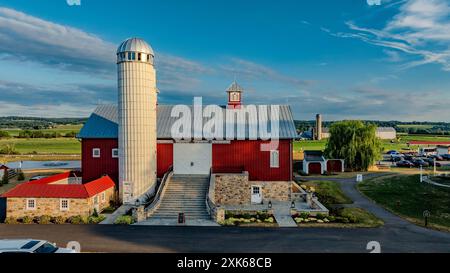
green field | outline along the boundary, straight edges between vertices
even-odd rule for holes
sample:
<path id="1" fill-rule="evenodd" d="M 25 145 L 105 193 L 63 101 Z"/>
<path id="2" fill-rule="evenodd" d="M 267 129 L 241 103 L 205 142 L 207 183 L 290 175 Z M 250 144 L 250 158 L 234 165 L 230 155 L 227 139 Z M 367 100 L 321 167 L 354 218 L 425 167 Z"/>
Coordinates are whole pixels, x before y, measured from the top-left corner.
<path id="1" fill-rule="evenodd" d="M 408 124 L 404 124 L 402 125 L 396 125 L 400 128 L 407 129 L 431 129 L 434 127 L 431 125 L 424 125 Z"/>
<path id="2" fill-rule="evenodd" d="M 429 184 L 419 183 L 419 175 L 396 175 L 394 176 L 381 177 L 368 180 L 358 185 L 358 189 L 364 194 L 373 200 L 377 203 L 415 223 L 422 225 L 424 224 L 423 213 L 426 209 L 432 213 L 429 221 L 431 226 L 440 229 L 450 230 L 450 189 L 434 186 Z"/>
<path id="3" fill-rule="evenodd" d="M 24 139 L 11 138 L 7 139 L 0 139 L 0 148 L 6 145 L 14 145 L 16 151 L 22 154 L 81 154 L 81 143 L 77 139 L 73 138 L 65 138 L 43 139 Z"/>
<path id="4" fill-rule="evenodd" d="M 79 132 L 82 126 L 83 125 L 59 125 L 55 127 L 56 128 L 37 130 L 46 133 L 51 133 L 55 132 L 64 135 L 68 133 L 75 132 Z M 25 130 L 19 129 L 0 129 L 0 130 L 5 131 L 9 133 L 11 137 L 15 137 L 19 136 L 19 133 Z"/>
<path id="5" fill-rule="evenodd" d="M 410 149 L 413 150 L 417 150 L 419 146 L 412 146 L 408 147 L 407 143 L 411 141 L 450 141 L 450 137 L 446 136 L 435 136 L 413 135 L 403 135 L 399 134 L 397 141 L 392 142 L 388 140 L 383 140 L 382 142 L 384 151 L 395 150 L 406 150 Z M 327 140 L 317 141 L 308 140 L 304 141 L 298 141 L 294 143 L 294 152 L 306 151 L 311 150 L 324 150 L 327 142 Z"/>

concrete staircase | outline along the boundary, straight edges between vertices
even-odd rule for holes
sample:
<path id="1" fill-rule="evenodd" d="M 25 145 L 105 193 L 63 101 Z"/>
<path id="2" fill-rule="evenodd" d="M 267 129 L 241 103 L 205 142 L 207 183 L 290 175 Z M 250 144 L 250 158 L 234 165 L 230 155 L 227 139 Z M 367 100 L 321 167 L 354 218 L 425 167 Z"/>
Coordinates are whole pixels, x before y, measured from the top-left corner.
<path id="1" fill-rule="evenodd" d="M 184 213 L 187 222 L 192 221 L 211 220 L 207 210 L 205 202 L 209 183 L 209 176 L 178 175 L 174 175 L 168 182 L 163 198 L 159 207 L 150 218 L 152 221 L 162 220 L 160 221 L 169 220 L 178 220 L 178 213 Z"/>

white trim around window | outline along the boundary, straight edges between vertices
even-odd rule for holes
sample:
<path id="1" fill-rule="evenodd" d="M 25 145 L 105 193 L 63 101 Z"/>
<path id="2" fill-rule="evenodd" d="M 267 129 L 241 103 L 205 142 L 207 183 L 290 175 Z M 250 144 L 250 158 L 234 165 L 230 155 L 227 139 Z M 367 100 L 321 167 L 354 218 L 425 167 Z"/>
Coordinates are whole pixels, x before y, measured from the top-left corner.
<path id="1" fill-rule="evenodd" d="M 26 210 L 36 210 L 37 206 L 36 201 L 36 199 L 32 198 L 30 199 L 26 199 Z"/>
<path id="2" fill-rule="evenodd" d="M 95 158 L 100 158 L 101 156 L 101 152 L 100 148 L 93 148 L 92 151 L 92 157 Z"/>
<path id="3" fill-rule="evenodd" d="M 270 152 L 270 167 L 273 168 L 279 168 L 279 151 L 277 150 L 273 150 L 271 151 Z"/>
<path id="4" fill-rule="evenodd" d="M 118 148 L 114 148 L 113 150 L 112 148 L 112 158 L 118 158 L 119 156 L 119 152 Z"/>
<path id="5" fill-rule="evenodd" d="M 60 199 L 60 210 L 63 211 L 69 211 L 70 207 L 70 203 L 69 199 Z"/>

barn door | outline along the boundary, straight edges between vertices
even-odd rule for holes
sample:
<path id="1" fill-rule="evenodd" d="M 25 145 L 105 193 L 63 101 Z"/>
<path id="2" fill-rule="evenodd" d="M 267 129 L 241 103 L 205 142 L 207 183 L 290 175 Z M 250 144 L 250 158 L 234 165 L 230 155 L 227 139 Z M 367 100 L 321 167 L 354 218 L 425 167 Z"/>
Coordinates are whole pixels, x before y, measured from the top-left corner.
<path id="1" fill-rule="evenodd" d="M 174 143 L 174 174 L 189 175 L 189 174 L 196 175 L 206 175 L 210 173 L 210 169 L 212 164 L 212 144 L 208 143 Z"/>
<path id="2" fill-rule="evenodd" d="M 0 223 L 3 223 L 5 221 L 6 217 L 6 209 L 7 201 L 6 203 L 7 199 L 5 198 L 1 198 L 0 196 Z"/>

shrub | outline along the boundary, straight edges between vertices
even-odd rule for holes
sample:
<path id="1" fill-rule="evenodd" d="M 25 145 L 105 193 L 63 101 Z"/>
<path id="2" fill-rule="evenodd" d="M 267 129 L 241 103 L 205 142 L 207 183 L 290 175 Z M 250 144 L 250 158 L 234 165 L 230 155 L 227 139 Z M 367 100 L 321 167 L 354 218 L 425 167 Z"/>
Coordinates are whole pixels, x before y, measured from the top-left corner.
<path id="1" fill-rule="evenodd" d="M 78 216 L 73 216 L 69 217 L 68 221 L 70 224 L 74 224 L 77 225 L 82 223 L 82 220 L 80 215 L 76 215 Z"/>
<path id="2" fill-rule="evenodd" d="M 81 222 L 79 223 L 84 224 L 88 224 L 89 222 L 89 216 L 81 216 L 80 218 Z"/>
<path id="3" fill-rule="evenodd" d="M 257 216 L 256 218 L 263 221 L 267 219 L 268 217 L 269 219 L 269 214 L 266 212 L 258 212 L 256 216 Z"/>
<path id="4" fill-rule="evenodd" d="M 94 208 L 94 211 L 92 215 L 94 217 L 98 217 L 99 215 L 97 211 L 98 210 Z"/>
<path id="5" fill-rule="evenodd" d="M 51 216 L 45 215 L 40 216 L 37 220 L 38 225 L 39 224 L 46 225 L 51 223 Z"/>
<path id="6" fill-rule="evenodd" d="M 103 219 L 104 221 L 106 217 L 102 215 L 96 217 L 94 216 L 90 216 L 88 220 L 89 224 L 97 224 L 103 221 Z"/>
<path id="7" fill-rule="evenodd" d="M 16 218 L 12 217 L 9 217 L 5 219 L 5 224 L 18 224 L 18 220 Z"/>
<path id="8" fill-rule="evenodd" d="M 319 212 L 316 216 L 317 219 L 322 220 L 326 218 L 326 215 L 320 213 Z"/>
<path id="9" fill-rule="evenodd" d="M 26 216 L 22 218 L 21 221 L 23 224 L 32 224 L 34 222 L 32 217 L 28 216 Z"/>
<path id="10" fill-rule="evenodd" d="M 306 219 L 309 218 L 310 214 L 306 212 L 301 212 L 303 213 L 300 213 L 299 217 L 302 218 Z"/>
<path id="11" fill-rule="evenodd" d="M 121 225 L 130 225 L 134 223 L 134 218 L 132 216 L 128 215 L 122 215 L 115 220 L 114 224 Z"/>
<path id="12" fill-rule="evenodd" d="M 56 217 L 55 216 L 52 220 L 53 223 L 58 224 L 62 224 L 66 223 L 66 219 L 64 217 L 60 216 Z"/>

